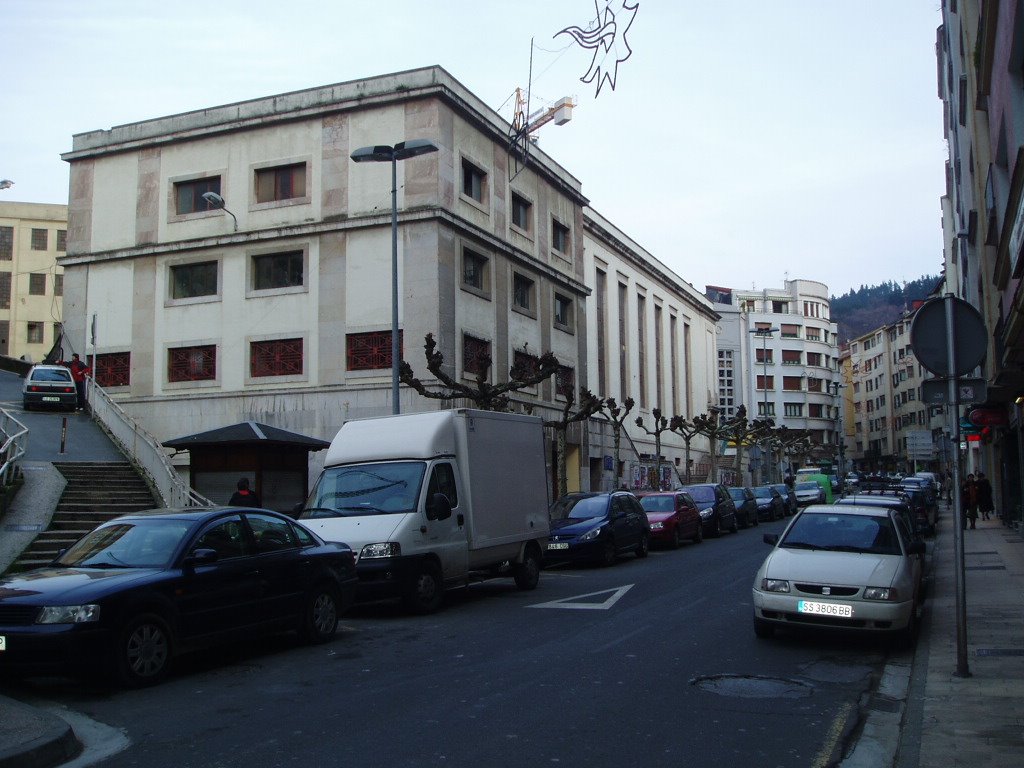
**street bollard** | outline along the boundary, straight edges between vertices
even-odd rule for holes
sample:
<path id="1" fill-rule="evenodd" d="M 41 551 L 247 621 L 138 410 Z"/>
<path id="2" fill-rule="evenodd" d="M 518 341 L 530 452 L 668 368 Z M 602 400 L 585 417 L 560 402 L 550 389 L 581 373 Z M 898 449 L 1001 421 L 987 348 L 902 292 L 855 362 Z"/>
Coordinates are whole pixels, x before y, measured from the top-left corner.
<path id="1" fill-rule="evenodd" d="M 62 419 L 62 427 L 61 434 L 60 449 L 59 453 L 64 455 L 65 450 L 67 431 L 67 418 L 65 415 Z"/>

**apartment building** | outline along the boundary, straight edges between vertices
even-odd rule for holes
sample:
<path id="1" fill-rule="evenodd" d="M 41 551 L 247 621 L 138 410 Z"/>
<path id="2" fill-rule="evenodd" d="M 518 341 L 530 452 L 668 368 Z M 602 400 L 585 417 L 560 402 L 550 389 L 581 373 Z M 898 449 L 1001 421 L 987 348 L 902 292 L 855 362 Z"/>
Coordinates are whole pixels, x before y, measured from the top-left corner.
<path id="1" fill-rule="evenodd" d="M 345 420 L 391 413 L 391 162 L 354 163 L 349 156 L 358 148 L 424 139 L 437 150 L 396 162 L 400 353 L 419 377 L 432 382 L 422 350 L 426 334 L 434 335 L 448 375 L 471 384 L 489 357 L 489 381 L 505 381 L 512 364 L 535 365 L 542 352 L 553 351 L 562 365 L 559 377 L 518 395 L 518 407 L 554 417 L 568 388 L 586 383 L 586 327 L 583 246 L 583 197 L 580 182 L 537 147 L 517 174 L 510 167 L 507 123 L 443 69 L 432 67 L 231 104 L 82 134 L 63 157 L 71 166 L 67 254 L 60 259 L 65 272 L 65 326 L 71 343 L 94 358 L 98 382 L 159 441 L 244 421 L 255 421 L 329 440 Z M 469 404 L 434 401 L 401 387 L 402 412 Z M 571 466 L 588 466 L 585 440 L 570 445 Z"/>
<path id="2" fill-rule="evenodd" d="M 59 336 L 62 320 L 63 268 L 57 265 L 57 258 L 66 251 L 67 221 L 67 205 L 15 202 L 0 202 L 0 354 L 35 361 L 41 361 Z"/>

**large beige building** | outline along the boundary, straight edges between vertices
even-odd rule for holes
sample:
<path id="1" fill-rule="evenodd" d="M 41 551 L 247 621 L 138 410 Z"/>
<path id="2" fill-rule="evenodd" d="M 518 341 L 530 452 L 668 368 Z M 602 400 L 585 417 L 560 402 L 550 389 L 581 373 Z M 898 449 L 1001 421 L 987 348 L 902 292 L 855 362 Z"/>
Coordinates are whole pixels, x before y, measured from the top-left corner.
<path id="1" fill-rule="evenodd" d="M 41 360 L 51 348 L 59 335 L 62 319 L 63 268 L 57 265 L 57 259 L 66 249 L 67 205 L 14 202 L 0 202 L 0 354 L 35 361 Z"/>

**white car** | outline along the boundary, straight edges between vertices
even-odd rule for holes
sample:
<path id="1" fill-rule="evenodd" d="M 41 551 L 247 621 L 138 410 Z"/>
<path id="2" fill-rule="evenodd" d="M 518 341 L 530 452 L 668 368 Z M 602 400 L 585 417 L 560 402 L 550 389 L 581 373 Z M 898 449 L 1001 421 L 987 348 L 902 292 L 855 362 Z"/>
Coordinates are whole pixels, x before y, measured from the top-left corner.
<path id="1" fill-rule="evenodd" d="M 922 583 L 921 561 L 926 547 L 923 541 L 915 539 L 900 514 L 887 508 L 860 506 L 811 505 L 794 518 L 782 535 L 764 534 L 764 541 L 775 546 L 756 574 L 753 586 L 754 630 L 759 638 L 771 637 L 777 627 L 822 627 L 891 633 L 908 644 L 915 638 Z"/>
<path id="2" fill-rule="evenodd" d="M 797 500 L 798 506 L 802 506 L 812 504 L 824 503 L 826 499 L 824 489 L 815 481 L 800 481 L 795 484 L 794 490 Z"/>
<path id="3" fill-rule="evenodd" d="M 35 407 L 51 407 L 75 410 L 77 403 L 77 392 L 70 370 L 65 366 L 40 364 L 32 367 L 26 375 L 23 385 L 23 407 L 27 411 Z"/>

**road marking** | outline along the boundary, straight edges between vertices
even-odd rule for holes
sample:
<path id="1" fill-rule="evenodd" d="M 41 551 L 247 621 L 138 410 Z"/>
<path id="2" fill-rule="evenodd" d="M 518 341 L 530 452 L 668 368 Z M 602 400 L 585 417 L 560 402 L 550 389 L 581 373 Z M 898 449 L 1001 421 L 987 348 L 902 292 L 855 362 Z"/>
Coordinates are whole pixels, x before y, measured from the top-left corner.
<path id="1" fill-rule="evenodd" d="M 608 610 L 635 585 L 630 585 L 564 598 L 558 600 L 526 606 L 530 608 L 547 608 L 581 610 Z M 585 600 L 585 599 L 601 595 L 609 595 L 604 601 Z"/>
<path id="2" fill-rule="evenodd" d="M 853 707 L 852 703 L 844 703 L 829 728 L 822 746 L 812 764 L 812 768 L 824 768 L 831 764 L 830 760 L 843 734 L 847 719 L 851 713 Z"/>

